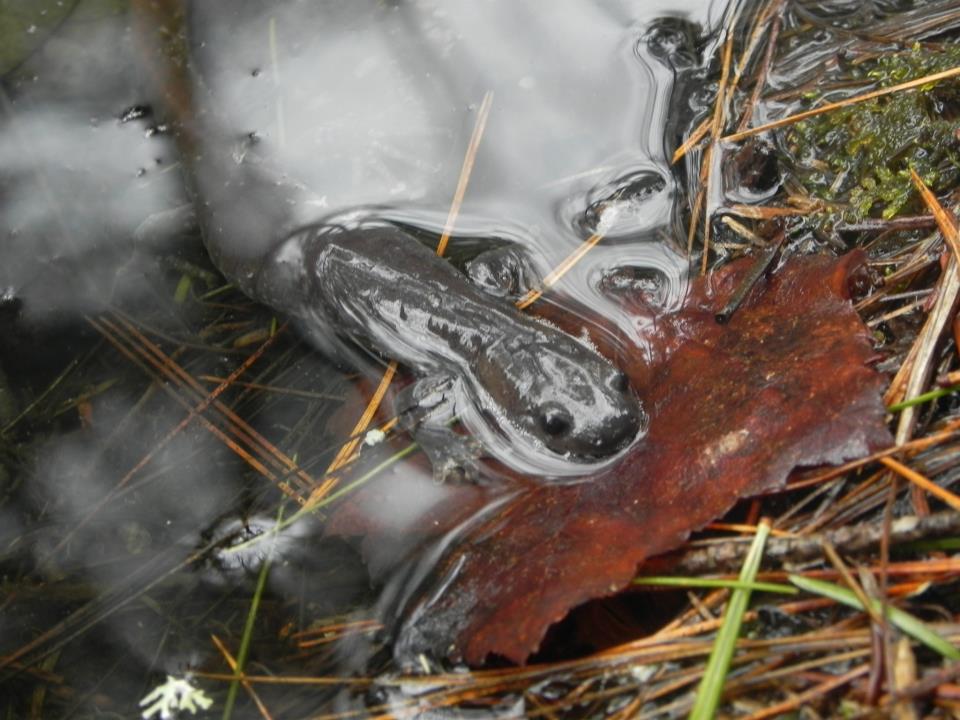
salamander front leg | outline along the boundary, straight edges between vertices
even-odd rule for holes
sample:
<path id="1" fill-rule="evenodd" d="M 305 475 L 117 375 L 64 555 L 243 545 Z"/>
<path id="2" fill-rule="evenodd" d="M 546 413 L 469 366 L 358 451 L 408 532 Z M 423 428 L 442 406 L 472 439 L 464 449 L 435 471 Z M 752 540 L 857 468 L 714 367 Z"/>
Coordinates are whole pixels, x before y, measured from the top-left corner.
<path id="1" fill-rule="evenodd" d="M 456 433 L 452 428 L 455 417 L 455 407 L 453 387 L 454 380 L 448 376 L 433 376 L 419 380 L 403 389 L 396 398 L 395 405 L 401 425 L 410 432 L 414 439 L 428 457 L 432 465 L 434 478 L 438 482 L 476 482 L 481 476 L 481 463 L 482 447 L 474 438 Z"/>

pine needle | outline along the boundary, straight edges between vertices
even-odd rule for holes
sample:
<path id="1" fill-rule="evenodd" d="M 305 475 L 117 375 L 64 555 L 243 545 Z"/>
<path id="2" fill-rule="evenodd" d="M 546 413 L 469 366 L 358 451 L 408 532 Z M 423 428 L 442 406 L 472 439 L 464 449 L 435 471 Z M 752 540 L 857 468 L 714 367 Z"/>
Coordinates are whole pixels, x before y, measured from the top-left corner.
<path id="1" fill-rule="evenodd" d="M 885 613 L 891 623 L 905 633 L 946 658 L 960 661 L 960 650 L 939 635 L 920 620 L 906 612 L 873 598 L 870 604 L 876 613 Z M 789 575 L 788 579 L 801 590 L 827 598 L 856 609 L 866 612 L 865 608 L 852 591 L 834 584 L 798 575 Z"/>
<path id="2" fill-rule="evenodd" d="M 541 287 L 537 289 L 532 289 L 516 302 L 516 308 L 523 310 L 540 298 L 545 290 L 551 287 L 557 282 L 585 256 L 587 252 L 591 249 L 603 238 L 602 234 L 596 233 L 586 240 L 559 264 L 542 280 Z"/>
<path id="3" fill-rule="evenodd" d="M 873 91 L 792 115 L 781 119 L 723 137 L 720 142 L 736 142 L 751 136 L 782 127 L 844 107 L 850 106 L 898 92 L 912 90 L 926 85 L 955 77 L 960 76 L 960 66 L 948 70 L 932 74 L 913 80 Z"/>
<path id="4" fill-rule="evenodd" d="M 488 91 L 483 98 L 465 155 L 454 196 L 443 231 L 436 248 L 436 254 L 442 257 L 445 252 L 463 201 L 492 104 L 493 95 L 492 91 Z M 379 408 L 390 386 L 398 368 L 397 361 L 390 361 L 374 393 L 350 435 L 351 439 L 344 443 L 325 473 L 333 473 L 352 459 L 362 439 L 363 435 Z M 339 478 L 332 476 L 313 490 L 305 506 L 313 509 L 339 482 Z"/>
<path id="5" fill-rule="evenodd" d="M 922 475 L 892 458 L 882 458 L 880 462 L 916 486 L 938 498 L 955 510 L 960 511 L 960 497 L 931 481 Z"/>

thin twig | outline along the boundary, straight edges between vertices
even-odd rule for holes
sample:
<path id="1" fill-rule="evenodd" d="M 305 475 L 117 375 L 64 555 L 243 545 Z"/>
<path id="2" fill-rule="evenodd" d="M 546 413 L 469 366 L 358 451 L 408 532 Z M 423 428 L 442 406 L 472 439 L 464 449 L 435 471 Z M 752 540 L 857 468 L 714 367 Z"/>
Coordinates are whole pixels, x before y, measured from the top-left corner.
<path id="1" fill-rule="evenodd" d="M 397 371 L 398 365 L 396 361 L 390 361 L 374 393 L 350 435 L 351 439 L 342 446 L 326 471 L 327 479 L 312 491 L 306 505 L 311 508 L 325 498 L 339 482 L 339 478 L 330 474 L 339 469 L 353 457 L 362 439 L 362 435 L 376 414 Z M 436 254 L 442 257 L 445 252 L 464 198 L 494 97 L 492 91 L 488 91 L 483 98 L 468 145 L 452 202 L 444 228 L 436 248 Z"/>
<path id="2" fill-rule="evenodd" d="M 685 551 L 671 566 L 671 573 L 694 576 L 734 570 L 742 564 L 748 544 L 749 538 L 728 538 L 722 542 L 706 548 L 698 548 Z M 960 532 L 960 515 L 952 511 L 944 511 L 924 517 L 908 516 L 895 520 L 891 529 L 891 541 L 898 545 L 919 540 L 951 536 Z M 882 522 L 845 525 L 821 534 L 827 541 L 845 555 L 856 555 L 875 551 L 883 533 Z M 773 537 L 768 540 L 764 557 L 767 562 L 784 562 L 799 563 L 822 557 L 822 541 L 820 535 L 787 538 Z"/>
<path id="3" fill-rule="evenodd" d="M 953 252 L 941 277 L 937 299 L 916 339 L 914 355 L 906 385 L 903 400 L 909 400 L 925 391 L 932 375 L 936 352 L 956 313 L 960 297 L 960 241 L 955 218 L 943 208 L 916 173 L 911 169 L 912 177 L 929 209 L 936 219 L 942 235 Z M 911 405 L 901 412 L 895 437 L 897 443 L 902 444 L 911 438 L 917 419 L 917 408 Z M 929 511 L 923 494 L 915 485 L 912 497 L 918 512 Z"/>
<path id="4" fill-rule="evenodd" d="M 236 659 L 232 655 L 220 639 L 215 635 L 211 633 L 211 640 L 220 652 L 230 668 L 236 675 L 241 677 L 240 681 L 245 690 L 253 701 L 264 720 L 272 720 L 272 716 L 266 706 L 260 698 L 257 692 L 250 682 L 243 678 Z"/>
<path id="5" fill-rule="evenodd" d="M 781 229 L 776 237 L 758 254 L 731 297 L 722 309 L 715 315 L 716 323 L 723 324 L 727 323 L 749 294 L 760 278 L 768 271 L 782 244 L 786 233 Z"/>
<path id="6" fill-rule="evenodd" d="M 767 78 L 779 35 L 781 25 L 782 11 L 784 4 L 784 0 L 777 0 L 769 6 L 773 17 L 767 38 L 767 42 L 763 60 L 760 68 L 757 74 L 757 78 L 750 96 L 744 108 L 737 128 L 738 132 L 744 130 L 752 118 L 753 110 L 758 103 Z"/>
<path id="7" fill-rule="evenodd" d="M 934 495 L 955 510 L 960 512 L 960 497 L 931 481 L 922 475 L 892 458 L 883 458 L 880 462 L 924 491 Z"/>
<path id="8" fill-rule="evenodd" d="M 723 49 L 721 75 L 714 107 L 714 112 L 711 127 L 711 142 L 708 150 L 704 155 L 704 166 L 706 170 L 705 187 L 703 245 L 703 252 L 701 264 L 701 274 L 706 274 L 709 256 L 711 233 L 712 209 L 711 205 L 714 182 L 713 164 L 719 156 L 718 151 L 718 140 L 726 119 L 727 89 L 731 63 L 734 32 L 729 27 Z"/>

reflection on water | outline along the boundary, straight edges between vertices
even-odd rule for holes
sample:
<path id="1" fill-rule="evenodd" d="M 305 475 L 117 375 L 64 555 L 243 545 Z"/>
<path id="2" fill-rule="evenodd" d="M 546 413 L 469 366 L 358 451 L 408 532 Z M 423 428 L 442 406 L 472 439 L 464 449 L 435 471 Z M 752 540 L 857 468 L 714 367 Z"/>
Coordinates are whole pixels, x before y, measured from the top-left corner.
<path id="1" fill-rule="evenodd" d="M 670 69 L 636 56 L 639 23 L 653 11 L 633 3 L 559 3 L 546 14 L 531 3 L 416 2 L 412 3 L 343 2 L 312 5 L 289 3 L 266 10 L 249 5 L 224 20 L 220 2 L 200 4 L 197 23 L 205 37 L 199 63 L 214 103 L 234 136 L 256 135 L 257 149 L 310 189 L 317 214 L 368 204 L 388 205 L 406 213 L 421 211 L 420 224 L 437 228 L 447 211 L 478 104 L 486 91 L 495 93 L 494 107 L 474 169 L 463 215 L 493 220 L 486 233 L 496 231 L 496 219 L 540 230 L 530 241 L 540 250 L 574 240 L 575 229 L 555 226 L 551 210 L 558 200 L 584 194 L 601 181 L 664 162 L 662 127 L 670 85 Z"/>
<path id="2" fill-rule="evenodd" d="M 275 515 L 275 491 L 196 422 L 161 446 L 159 441 L 185 417 L 145 376 L 88 328 L 80 314 L 121 309 L 198 376 L 227 376 L 245 356 L 209 329 L 251 320 L 240 295 L 206 297 L 203 287 L 185 304 L 174 303 L 172 261 L 204 265 L 202 246 L 189 210 L 177 150 L 160 111 L 148 102 L 156 71 L 121 0 L 80 0 L 70 12 L 54 1 L 36 5 L 38 41 L 6 63 L 0 119 L 0 296 L 0 320 L 12 339 L 0 356 L 25 416 L 2 437 L 0 460 L 11 469 L 15 503 L 0 508 L 5 561 L 15 576 L 81 583 L 81 600 L 13 611 L 0 627 L 0 652 L 10 652 L 77 607 L 110 618 L 103 635 L 68 646 L 68 658 L 100 653 L 85 671 L 104 674 L 117 696 L 135 700 L 149 672 L 175 672 L 216 662 L 206 639 L 210 622 L 234 623 L 244 612 L 260 559 L 223 550 Z M 678 183 L 668 163 L 678 114 L 689 113 L 687 98 L 677 98 L 676 75 L 710 57 L 697 28 L 715 28 L 725 4 L 698 0 L 533 2 L 529 0 L 265 2 L 207 0 L 191 4 L 188 20 L 201 123 L 225 139 L 199 180 L 204 206 L 227 237 L 251 255 L 282 230 L 312 222 L 374 217 L 401 223 L 429 244 L 443 228 L 481 99 L 492 91 L 492 108 L 455 229 L 454 257 L 508 241 L 519 246 L 542 275 L 595 232 L 606 238 L 563 279 L 561 293 L 637 337 L 617 306 L 616 292 L 639 290 L 665 311 L 678 306 L 684 292 L 685 260 L 677 249 Z M 470 512 L 444 505 L 446 494 L 418 460 L 388 468 L 392 495 L 358 511 L 396 540 L 387 547 L 362 547 L 367 567 L 312 518 L 293 526 L 284 540 L 282 571 L 273 572 L 264 617 L 299 623 L 375 605 L 395 611 L 426 574 L 449 538 L 425 544 L 408 530 L 428 526 L 434 516 Z M 346 404 L 347 421 L 333 416 L 344 396 L 357 400 L 354 386 L 325 360 L 291 344 L 276 352 L 255 381 L 304 394 L 258 396 L 252 387 L 223 398 L 282 449 L 318 477 L 358 413 L 359 402 Z M 79 420 L 83 403 L 67 397 L 44 424 L 31 425 L 30 404 L 73 361 L 93 396 L 92 420 Z M 208 543 L 218 548 L 162 585 L 162 613 L 146 601 L 142 589 Z M 229 163 L 255 165 L 271 183 L 251 189 L 234 185 Z M 361 476 L 406 443 L 369 449 L 349 479 Z M 495 508 L 506 490 L 476 488 L 476 507 Z M 361 669 L 381 646 L 365 639 L 366 651 L 341 662 Z M 366 571 L 388 589 L 380 598 L 367 594 Z M 147 456 L 148 460 L 107 503 L 102 499 Z M 301 399 L 312 392 L 335 396 L 320 408 Z M 274 643 L 278 628 L 270 626 L 259 639 Z M 93 677 L 77 677 L 77 686 L 93 686 Z M 244 511 L 257 519 L 237 524 Z"/>
<path id="3" fill-rule="evenodd" d="M 196 101 L 232 142 L 235 156 L 251 153 L 287 191 L 277 199 L 290 227 L 372 205 L 382 215 L 439 233 L 448 210 L 479 101 L 490 90 L 495 100 L 456 228 L 463 236 L 504 237 L 522 243 L 543 267 L 551 267 L 595 229 L 632 242 L 653 241 L 669 221 L 674 184 L 666 164 L 663 128 L 667 117 L 674 64 L 686 49 L 664 48 L 663 33 L 644 39 L 645 23 L 662 11 L 679 12 L 676 3 L 564 3 L 545 14 L 532 3 L 383 3 L 350 1 L 327 3 L 197 2 L 190 21 L 196 69 L 203 88 Z M 124 15 L 105 16 L 72 56 L 51 38 L 28 78 L 17 77 L 0 148 L 11 194 L 5 197 L 4 229 L 13 236 L 17 269 L 6 262 L 3 283 L 16 286 L 25 298 L 32 288 L 20 266 L 36 275 L 63 258 L 123 244 L 140 222 L 181 202 L 170 139 L 155 133 L 151 116 L 118 123 L 116 119 L 143 98 L 143 72 L 134 70 L 144 59 Z M 40 238 L 47 247 L 42 253 L 15 252 Z M 60 74 L 67 62 L 74 70 L 67 85 Z M 222 212 L 247 218 L 241 205 Z"/>

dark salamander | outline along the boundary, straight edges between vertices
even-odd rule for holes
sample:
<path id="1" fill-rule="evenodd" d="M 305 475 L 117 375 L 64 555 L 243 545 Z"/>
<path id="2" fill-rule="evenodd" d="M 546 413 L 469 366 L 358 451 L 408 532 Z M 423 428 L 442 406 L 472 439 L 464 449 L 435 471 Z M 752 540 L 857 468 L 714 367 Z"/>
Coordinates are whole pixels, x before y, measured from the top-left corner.
<path id="1" fill-rule="evenodd" d="M 211 110 L 197 111 L 200 84 L 187 68 L 182 45 L 172 50 L 167 42 L 156 49 L 168 67 L 153 71 L 158 80 L 158 99 L 172 118 L 208 252 L 219 269 L 246 294 L 295 319 L 305 334 L 321 346 L 330 346 L 331 333 L 353 340 L 403 364 L 425 380 L 406 395 L 409 408 L 423 400 L 425 386 L 447 396 L 464 391 L 467 400 L 493 419 L 509 443 L 526 445 L 530 452 L 558 456 L 579 464 L 609 457 L 624 448 L 640 431 L 642 412 L 624 374 L 591 348 L 553 327 L 518 311 L 509 301 L 484 291 L 448 263 L 398 227 L 384 223 L 361 223 L 354 227 L 304 223 L 293 210 L 304 190 L 280 179 L 246 147 L 237 152 L 242 140 L 223 136 Z M 453 441 L 453 433 L 429 422 L 413 429 L 440 473 L 469 464 L 468 454 Z M 183 21 L 182 8 L 173 0 L 137 0 L 153 27 Z M 452 448 L 453 464 L 443 455 Z"/>
<path id="2" fill-rule="evenodd" d="M 425 376 L 454 378 L 464 382 L 480 404 L 494 404 L 496 416 L 505 419 L 555 453 L 581 459 L 605 457 L 623 448 L 637 433 L 641 413 L 624 374 L 596 352 L 557 329 L 519 312 L 509 301 L 491 296 L 410 236 L 393 226 L 376 226 L 354 230 L 327 228 L 295 233 L 266 258 L 250 294 L 261 299 L 284 297 L 282 310 L 300 319 L 302 325 L 331 326 L 349 337 L 375 348 Z"/>

